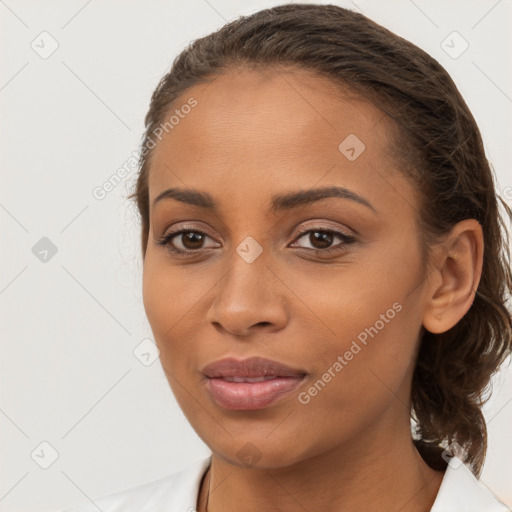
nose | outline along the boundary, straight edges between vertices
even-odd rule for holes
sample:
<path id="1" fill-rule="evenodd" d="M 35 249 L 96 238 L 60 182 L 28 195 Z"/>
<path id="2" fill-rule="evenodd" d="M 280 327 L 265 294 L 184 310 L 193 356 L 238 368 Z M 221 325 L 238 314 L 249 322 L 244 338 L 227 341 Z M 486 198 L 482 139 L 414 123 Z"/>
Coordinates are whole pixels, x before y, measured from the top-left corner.
<path id="1" fill-rule="evenodd" d="M 213 324 L 216 329 L 232 335 L 248 337 L 258 332 L 272 333 L 281 329 L 287 324 L 289 312 L 286 287 L 273 270 L 267 266 L 265 259 L 261 256 L 251 263 L 247 262 L 235 253 L 231 267 L 215 288 L 214 297 L 207 314 L 207 320 Z"/>

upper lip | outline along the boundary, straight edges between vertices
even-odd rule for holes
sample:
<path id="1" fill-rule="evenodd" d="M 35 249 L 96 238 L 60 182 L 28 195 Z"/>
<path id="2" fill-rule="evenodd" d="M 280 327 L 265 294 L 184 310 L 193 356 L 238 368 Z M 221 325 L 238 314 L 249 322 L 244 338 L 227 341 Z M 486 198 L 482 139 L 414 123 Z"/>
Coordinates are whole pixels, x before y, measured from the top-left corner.
<path id="1" fill-rule="evenodd" d="M 292 368 L 284 364 L 268 359 L 260 357 L 252 357 L 241 361 L 231 357 L 216 361 L 206 366 L 201 372 L 209 378 L 236 377 L 267 377 L 271 376 L 278 377 L 302 377 L 306 375 L 306 372 L 300 369 Z"/>

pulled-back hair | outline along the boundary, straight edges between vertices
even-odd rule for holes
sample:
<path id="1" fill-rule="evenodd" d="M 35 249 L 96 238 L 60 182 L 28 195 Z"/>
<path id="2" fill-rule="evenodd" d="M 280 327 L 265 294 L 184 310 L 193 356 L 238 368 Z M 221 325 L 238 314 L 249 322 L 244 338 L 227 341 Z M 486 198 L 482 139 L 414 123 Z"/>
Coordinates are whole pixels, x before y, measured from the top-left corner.
<path id="1" fill-rule="evenodd" d="M 142 254 L 145 258 L 149 227 L 148 177 L 155 131 L 166 119 L 174 101 L 189 88 L 236 68 L 264 67 L 274 69 L 290 67 L 312 71 L 329 78 L 343 90 L 352 91 L 382 110 L 392 121 L 394 155 L 399 169 L 413 181 L 418 196 L 417 221 L 424 262 L 428 262 L 429 249 L 458 222 L 470 218 L 475 219 L 483 226 L 484 250 L 482 274 L 471 308 L 457 324 L 444 333 L 434 334 L 423 329 L 412 384 L 411 399 L 415 444 L 431 466 L 438 469 L 439 463 L 428 457 L 429 447 L 446 447 L 455 441 L 467 452 L 467 461 L 478 476 L 481 471 L 487 446 L 487 430 L 481 407 L 485 400 L 491 378 L 511 351 L 512 317 L 506 303 L 512 288 L 507 226 L 499 210 L 499 199 L 508 217 L 512 217 L 512 211 L 497 192 L 496 177 L 486 157 L 479 129 L 469 109 L 450 76 L 438 62 L 421 49 L 360 14 L 334 5 L 286 4 L 240 17 L 213 33 L 194 41 L 180 53 L 153 93 L 147 115 L 135 192 L 129 197 L 135 199 L 141 219 Z"/>

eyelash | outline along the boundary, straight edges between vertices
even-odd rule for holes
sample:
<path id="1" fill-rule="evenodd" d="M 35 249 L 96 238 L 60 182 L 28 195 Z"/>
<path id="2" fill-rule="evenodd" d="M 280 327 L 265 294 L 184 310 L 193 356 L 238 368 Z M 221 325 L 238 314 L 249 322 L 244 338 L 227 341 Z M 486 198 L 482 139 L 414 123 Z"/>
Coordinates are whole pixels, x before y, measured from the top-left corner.
<path id="1" fill-rule="evenodd" d="M 347 246 L 356 241 L 355 237 L 346 234 L 331 228 L 319 228 L 312 228 L 299 230 L 299 236 L 295 240 L 302 238 L 306 234 L 314 232 L 326 233 L 330 235 L 334 235 L 340 238 L 343 241 L 334 246 L 327 249 L 314 249 L 302 248 L 312 252 L 316 255 L 323 255 L 345 250 Z M 193 233 L 201 235 L 208 236 L 206 233 L 193 228 L 183 227 L 183 228 L 169 233 L 160 238 L 157 242 L 157 244 L 165 247 L 171 252 L 179 255 L 186 256 L 197 254 L 202 250 L 184 250 L 175 248 L 170 242 L 179 235 L 186 233 Z"/>

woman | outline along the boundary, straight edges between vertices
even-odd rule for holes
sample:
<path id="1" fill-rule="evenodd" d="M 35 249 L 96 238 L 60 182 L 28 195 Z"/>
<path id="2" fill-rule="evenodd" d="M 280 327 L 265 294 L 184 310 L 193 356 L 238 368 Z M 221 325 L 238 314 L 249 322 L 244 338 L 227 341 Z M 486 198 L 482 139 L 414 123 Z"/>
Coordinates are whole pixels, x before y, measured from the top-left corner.
<path id="1" fill-rule="evenodd" d="M 259 511 L 500 511 L 508 508 L 478 481 L 486 450 L 486 426 L 481 410 L 483 391 L 511 349 L 511 315 L 503 303 L 512 286 L 506 234 L 492 175 L 475 120 L 447 72 L 425 52 L 358 13 L 331 5 L 287 4 L 238 19 L 185 48 L 153 94 L 148 114 L 135 197 L 142 219 L 143 287 L 144 304 L 168 381 L 188 421 L 213 453 L 181 473 L 109 496 L 76 510 Z"/>

